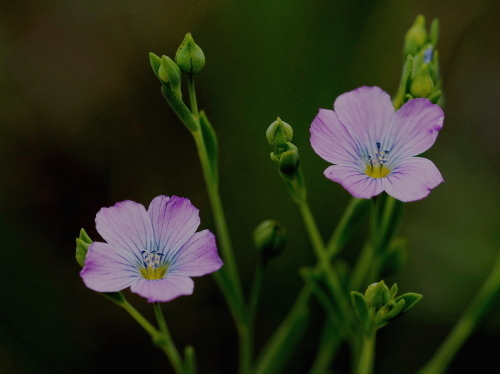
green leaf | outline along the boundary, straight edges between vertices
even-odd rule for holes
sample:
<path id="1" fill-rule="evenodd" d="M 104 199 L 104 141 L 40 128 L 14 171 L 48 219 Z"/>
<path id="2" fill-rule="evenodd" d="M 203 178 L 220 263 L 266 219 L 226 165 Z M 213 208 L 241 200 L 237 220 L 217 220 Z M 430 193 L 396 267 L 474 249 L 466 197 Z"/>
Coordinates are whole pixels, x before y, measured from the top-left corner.
<path id="1" fill-rule="evenodd" d="M 396 298 L 395 301 L 397 303 L 401 300 L 405 300 L 405 306 L 403 310 L 402 308 L 401 314 L 405 314 L 423 298 L 423 295 L 415 293 L 409 292 L 411 293 L 406 293 Z"/>
<path id="2" fill-rule="evenodd" d="M 351 291 L 351 302 L 356 314 L 358 318 L 362 324 L 364 331 L 366 331 L 370 321 L 369 309 L 366 303 L 364 295 L 356 291 Z"/>
<path id="3" fill-rule="evenodd" d="M 213 181 L 214 183 L 218 184 L 218 145 L 217 136 L 204 111 L 202 109 L 199 113 L 199 120 L 203 138 L 207 152 L 211 168 Z"/>
<path id="4" fill-rule="evenodd" d="M 394 283 L 390 290 L 390 297 L 391 301 L 393 298 L 394 300 L 396 293 L 397 295 L 398 287 L 396 283 Z"/>
<path id="5" fill-rule="evenodd" d="M 404 308 L 405 304 L 405 300 L 403 299 L 401 299 L 384 315 L 383 314 L 383 318 L 387 320 L 395 317 L 399 314 L 401 313 L 401 312 Z"/>

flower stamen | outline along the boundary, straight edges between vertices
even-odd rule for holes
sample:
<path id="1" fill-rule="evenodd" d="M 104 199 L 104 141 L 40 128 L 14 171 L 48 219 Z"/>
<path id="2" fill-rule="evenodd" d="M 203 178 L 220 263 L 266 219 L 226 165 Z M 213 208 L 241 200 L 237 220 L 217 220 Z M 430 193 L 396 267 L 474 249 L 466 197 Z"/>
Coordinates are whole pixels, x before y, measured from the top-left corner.
<path id="1" fill-rule="evenodd" d="M 366 156 L 368 163 L 365 170 L 365 174 L 373 178 L 384 178 L 389 174 L 391 170 L 386 167 L 387 161 L 387 157 L 390 151 L 385 150 L 381 150 L 382 148 L 380 142 L 376 142 L 377 149 L 375 150 L 373 155 L 368 155 Z"/>
<path id="2" fill-rule="evenodd" d="M 164 255 L 155 251 L 149 253 L 146 251 L 142 251 L 143 260 L 143 264 L 144 268 L 140 268 L 141 275 L 146 279 L 150 280 L 154 280 L 161 279 L 165 276 L 167 270 L 167 266 L 160 266 L 161 257 Z"/>

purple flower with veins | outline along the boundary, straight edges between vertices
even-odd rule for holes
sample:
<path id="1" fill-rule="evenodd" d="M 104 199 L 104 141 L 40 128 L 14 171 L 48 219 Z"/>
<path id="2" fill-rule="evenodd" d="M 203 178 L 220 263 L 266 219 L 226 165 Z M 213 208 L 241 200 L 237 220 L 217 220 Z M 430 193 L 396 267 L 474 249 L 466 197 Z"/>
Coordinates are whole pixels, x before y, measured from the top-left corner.
<path id="1" fill-rule="evenodd" d="M 117 292 L 131 286 L 131 291 L 147 298 L 149 302 L 167 302 L 179 296 L 193 294 L 194 282 L 190 277 L 203 275 L 217 271 L 223 264 L 218 255 L 214 235 L 208 230 L 196 232 L 200 222 L 198 209 L 194 207 L 188 199 L 175 196 L 158 196 L 151 202 L 147 211 L 143 205 L 132 201 L 123 201 L 109 208 L 103 208 L 96 214 L 96 229 L 107 243 L 95 242 L 91 245 L 86 256 L 85 265 L 80 274 L 87 287 L 98 292 Z"/>
<path id="2" fill-rule="evenodd" d="M 378 87 L 361 87 L 338 96 L 334 104 L 334 110 L 320 109 L 311 126 L 311 144 L 316 153 L 328 162 L 335 164 L 327 168 L 324 173 L 327 178 L 339 183 L 355 197 L 362 198 L 370 198 L 385 191 L 394 198 L 404 202 L 419 200 L 427 196 L 432 189 L 444 181 L 438 169 L 430 160 L 415 156 L 421 154 L 432 146 L 443 124 L 444 114 L 440 107 L 423 98 L 410 100 L 395 112 L 389 95 Z"/>

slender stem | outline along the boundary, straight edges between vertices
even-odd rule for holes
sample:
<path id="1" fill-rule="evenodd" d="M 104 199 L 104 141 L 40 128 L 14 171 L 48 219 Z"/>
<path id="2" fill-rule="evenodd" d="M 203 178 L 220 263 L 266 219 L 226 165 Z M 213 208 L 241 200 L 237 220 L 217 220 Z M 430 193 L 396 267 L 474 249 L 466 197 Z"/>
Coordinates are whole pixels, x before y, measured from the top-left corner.
<path id="1" fill-rule="evenodd" d="M 348 303 L 342 288 L 341 282 L 337 274 L 332 267 L 322 239 L 311 211 L 305 199 L 299 203 L 300 211 L 307 231 L 310 239 L 320 267 L 322 267 L 333 290 L 335 299 L 338 303 L 343 319 L 348 321 L 351 314 L 349 308 Z"/>
<path id="2" fill-rule="evenodd" d="M 430 361 L 419 372 L 419 374 L 437 374 L 444 373 L 449 364 L 464 343 L 472 333 L 479 322 L 489 309 L 494 302 L 498 302 L 500 295 L 500 251 L 497 256 L 495 264 L 488 277 L 477 294 L 465 310 L 454 328 Z"/>
<path id="3" fill-rule="evenodd" d="M 194 75 L 190 74 L 188 76 L 188 84 L 189 94 L 191 106 L 191 111 L 193 115 L 195 118 L 199 118 L 198 110 L 197 101 L 195 90 L 194 79 Z"/>
<path id="4" fill-rule="evenodd" d="M 152 338 L 157 338 L 160 333 L 150 322 L 127 301 L 125 300 L 124 304 L 120 304 L 144 329 Z"/>
<path id="5" fill-rule="evenodd" d="M 261 261 L 259 261 L 256 268 L 250 295 L 249 306 L 249 319 L 252 326 L 254 325 L 255 321 L 256 314 L 260 293 L 265 271 L 265 264 Z"/>
<path id="6" fill-rule="evenodd" d="M 161 348 L 166 354 L 175 370 L 177 374 L 184 374 L 182 359 L 175 346 L 171 337 L 165 320 L 163 314 L 160 304 L 156 302 L 153 306 L 157 320 L 160 330 L 161 336 L 156 340 L 156 344 L 160 346 Z"/>
<path id="7" fill-rule="evenodd" d="M 359 374 L 370 374 L 373 372 L 373 368 L 375 352 L 375 347 L 376 335 L 375 330 L 368 335 L 363 335 L 362 349 L 361 351 L 359 364 L 356 373 Z"/>

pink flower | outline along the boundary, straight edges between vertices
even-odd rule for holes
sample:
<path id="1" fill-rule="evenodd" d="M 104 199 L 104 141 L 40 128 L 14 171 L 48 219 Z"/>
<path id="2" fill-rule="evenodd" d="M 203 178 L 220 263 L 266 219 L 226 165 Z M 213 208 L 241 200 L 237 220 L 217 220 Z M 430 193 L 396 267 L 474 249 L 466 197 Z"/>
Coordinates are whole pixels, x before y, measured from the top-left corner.
<path id="1" fill-rule="evenodd" d="M 437 135 L 443 124 L 444 114 L 440 107 L 423 98 L 410 100 L 395 112 L 388 94 L 378 87 L 361 87 L 339 96 L 334 103 L 334 111 L 321 108 L 311 125 L 311 144 L 316 153 L 328 162 L 335 164 L 327 168 L 324 173 L 327 178 L 339 183 L 354 196 L 360 198 L 370 198 L 384 191 L 400 201 L 414 201 L 426 197 L 432 189 L 442 182 L 443 178 L 434 163 L 425 158 L 415 157 L 430 148 L 435 142 Z"/>
<path id="2" fill-rule="evenodd" d="M 131 291 L 147 298 L 149 302 L 167 302 L 179 296 L 193 294 L 194 282 L 190 277 L 204 275 L 218 270 L 223 264 L 218 255 L 214 235 L 208 230 L 196 232 L 200 222 L 198 211 L 187 198 L 158 196 L 151 203 L 147 211 L 143 205 L 130 201 L 123 201 L 109 208 L 102 208 L 96 215 L 96 229 L 107 243 L 95 242 L 91 245 L 86 256 L 85 265 L 80 274 L 88 288 L 100 292 L 116 292 L 131 286 Z"/>

